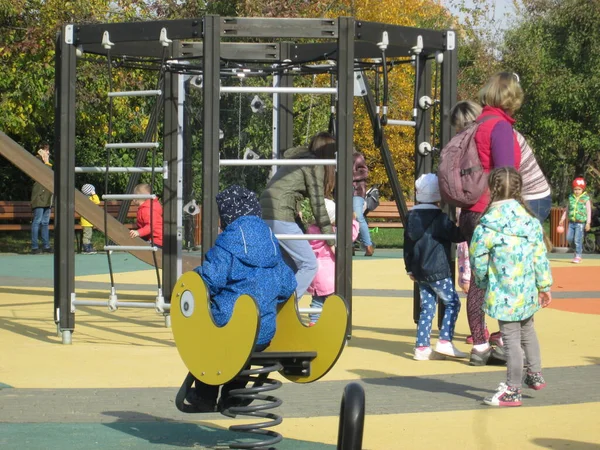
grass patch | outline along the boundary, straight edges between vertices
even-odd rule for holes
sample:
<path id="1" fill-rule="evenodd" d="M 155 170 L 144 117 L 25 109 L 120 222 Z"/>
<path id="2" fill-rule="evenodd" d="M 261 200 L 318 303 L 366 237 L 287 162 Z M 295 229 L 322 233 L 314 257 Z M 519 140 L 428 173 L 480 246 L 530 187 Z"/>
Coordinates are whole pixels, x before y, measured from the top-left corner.
<path id="1" fill-rule="evenodd" d="M 0 234 L 0 253 L 8 253 L 27 254 L 31 252 L 31 231 L 2 231 Z M 94 229 L 92 240 L 93 247 L 100 250 L 104 245 L 104 234 Z M 54 248 L 54 235 L 53 231 L 50 231 L 50 246 Z M 75 249 L 77 250 L 77 241 L 74 240 Z"/>
<path id="2" fill-rule="evenodd" d="M 0 253 L 9 253 L 28 254 L 31 250 L 31 235 L 30 231 L 16 231 L 8 232 L 4 231 L 0 233 Z M 370 231 L 372 240 L 376 248 L 402 248 L 404 241 L 403 237 L 404 233 L 402 228 L 372 228 Z M 104 244 L 104 234 L 94 229 L 92 241 L 94 247 L 98 250 L 103 248 Z M 53 231 L 50 231 L 50 245 L 54 247 Z M 77 250 L 77 243 L 75 242 L 75 247 Z"/>
<path id="3" fill-rule="evenodd" d="M 371 228 L 370 232 L 372 240 L 376 248 L 403 248 L 404 240 L 404 232 L 403 228 Z"/>

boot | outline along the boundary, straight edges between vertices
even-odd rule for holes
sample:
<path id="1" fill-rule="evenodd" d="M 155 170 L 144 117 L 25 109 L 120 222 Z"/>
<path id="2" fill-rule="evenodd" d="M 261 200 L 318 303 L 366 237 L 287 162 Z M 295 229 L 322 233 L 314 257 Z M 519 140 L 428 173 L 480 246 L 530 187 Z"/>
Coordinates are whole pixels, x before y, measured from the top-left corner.
<path id="1" fill-rule="evenodd" d="M 365 247 L 365 256 L 369 256 L 369 257 L 373 255 L 374 253 L 374 249 L 373 245 L 370 245 Z"/>

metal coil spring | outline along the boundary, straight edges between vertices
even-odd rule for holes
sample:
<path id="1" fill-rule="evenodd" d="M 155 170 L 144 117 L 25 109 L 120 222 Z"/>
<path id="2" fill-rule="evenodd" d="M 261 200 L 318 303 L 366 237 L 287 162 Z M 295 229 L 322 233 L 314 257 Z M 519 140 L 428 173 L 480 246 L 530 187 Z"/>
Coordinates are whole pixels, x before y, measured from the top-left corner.
<path id="1" fill-rule="evenodd" d="M 282 435 L 274 431 L 265 429 L 279 425 L 282 421 L 282 417 L 274 413 L 265 411 L 277 408 L 282 405 L 282 400 L 272 395 L 263 394 L 280 388 L 282 384 L 279 380 L 268 378 L 269 373 L 283 370 L 281 363 L 274 361 L 263 361 L 255 363 L 261 367 L 245 369 L 236 377 L 236 381 L 251 383 L 250 387 L 230 390 L 228 402 L 236 406 L 225 406 L 221 413 L 229 417 L 244 416 L 267 419 L 269 420 L 258 423 L 243 425 L 233 425 L 229 427 L 230 431 L 248 433 L 254 437 L 259 437 L 263 440 L 245 443 L 238 442 L 229 445 L 231 449 L 268 449 L 282 440 Z M 255 404 L 256 400 L 262 403 Z"/>

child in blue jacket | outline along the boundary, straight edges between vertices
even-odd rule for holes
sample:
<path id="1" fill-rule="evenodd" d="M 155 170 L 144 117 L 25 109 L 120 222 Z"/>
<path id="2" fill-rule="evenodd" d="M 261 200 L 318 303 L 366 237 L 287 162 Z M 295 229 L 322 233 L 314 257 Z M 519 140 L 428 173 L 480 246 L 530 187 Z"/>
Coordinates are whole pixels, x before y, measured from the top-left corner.
<path id="1" fill-rule="evenodd" d="M 289 299 L 297 286 L 294 273 L 283 261 L 278 241 L 271 230 L 261 218 L 261 208 L 255 193 L 237 185 L 233 185 L 219 193 L 216 197 L 223 232 L 217 238 L 215 244 L 206 254 L 204 263 L 195 269 L 205 282 L 210 293 L 212 314 L 217 326 L 224 326 L 230 320 L 235 302 L 240 295 L 247 294 L 254 298 L 258 304 L 260 316 L 259 332 L 255 351 L 261 351 L 267 348 L 275 333 L 277 306 Z M 217 404 L 219 386 L 207 385 L 196 379 L 194 388 L 186 399 L 198 408 L 198 412 L 213 412 Z M 221 391 L 220 408 L 231 406 L 225 404 L 232 389 L 243 388 L 246 384 L 233 381 L 224 385 Z"/>
<path id="2" fill-rule="evenodd" d="M 451 268 L 449 262 L 451 243 L 465 241 L 459 229 L 439 207 L 440 197 L 438 178 L 434 173 L 420 175 L 415 184 L 417 205 L 413 207 L 407 218 L 407 225 L 404 231 L 404 258 L 406 270 L 410 278 L 418 284 L 420 293 L 421 310 L 417 328 L 417 335 L 414 356 L 415 360 L 439 359 L 439 355 L 464 358 L 468 355 L 456 348 L 452 342 L 455 325 L 460 309 L 460 301 L 453 284 Z M 434 352 L 430 345 L 430 335 L 438 296 L 445 306 L 445 311 L 439 338 Z"/>

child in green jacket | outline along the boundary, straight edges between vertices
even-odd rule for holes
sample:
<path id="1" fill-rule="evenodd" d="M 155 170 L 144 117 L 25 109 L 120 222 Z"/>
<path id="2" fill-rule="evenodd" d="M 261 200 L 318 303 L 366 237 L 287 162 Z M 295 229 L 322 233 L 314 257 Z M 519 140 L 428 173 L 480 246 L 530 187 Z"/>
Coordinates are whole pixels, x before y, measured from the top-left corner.
<path id="1" fill-rule="evenodd" d="M 490 202 L 474 232 L 470 247 L 471 266 L 477 286 L 486 291 L 483 307 L 484 312 L 491 317 L 498 320 L 507 356 L 507 381 L 501 384 L 494 395 L 483 400 L 486 404 L 494 406 L 520 406 L 522 398 L 521 389 L 523 383 L 528 387 L 537 390 L 544 388 L 546 383 L 541 373 L 541 361 L 539 345 L 534 326 L 533 316 L 541 308 L 550 305 L 552 279 L 542 227 L 539 221 L 526 206 L 521 196 L 522 178 L 512 166 L 493 169 L 489 176 Z M 527 373 L 523 382 L 523 351 L 525 355 Z"/>

